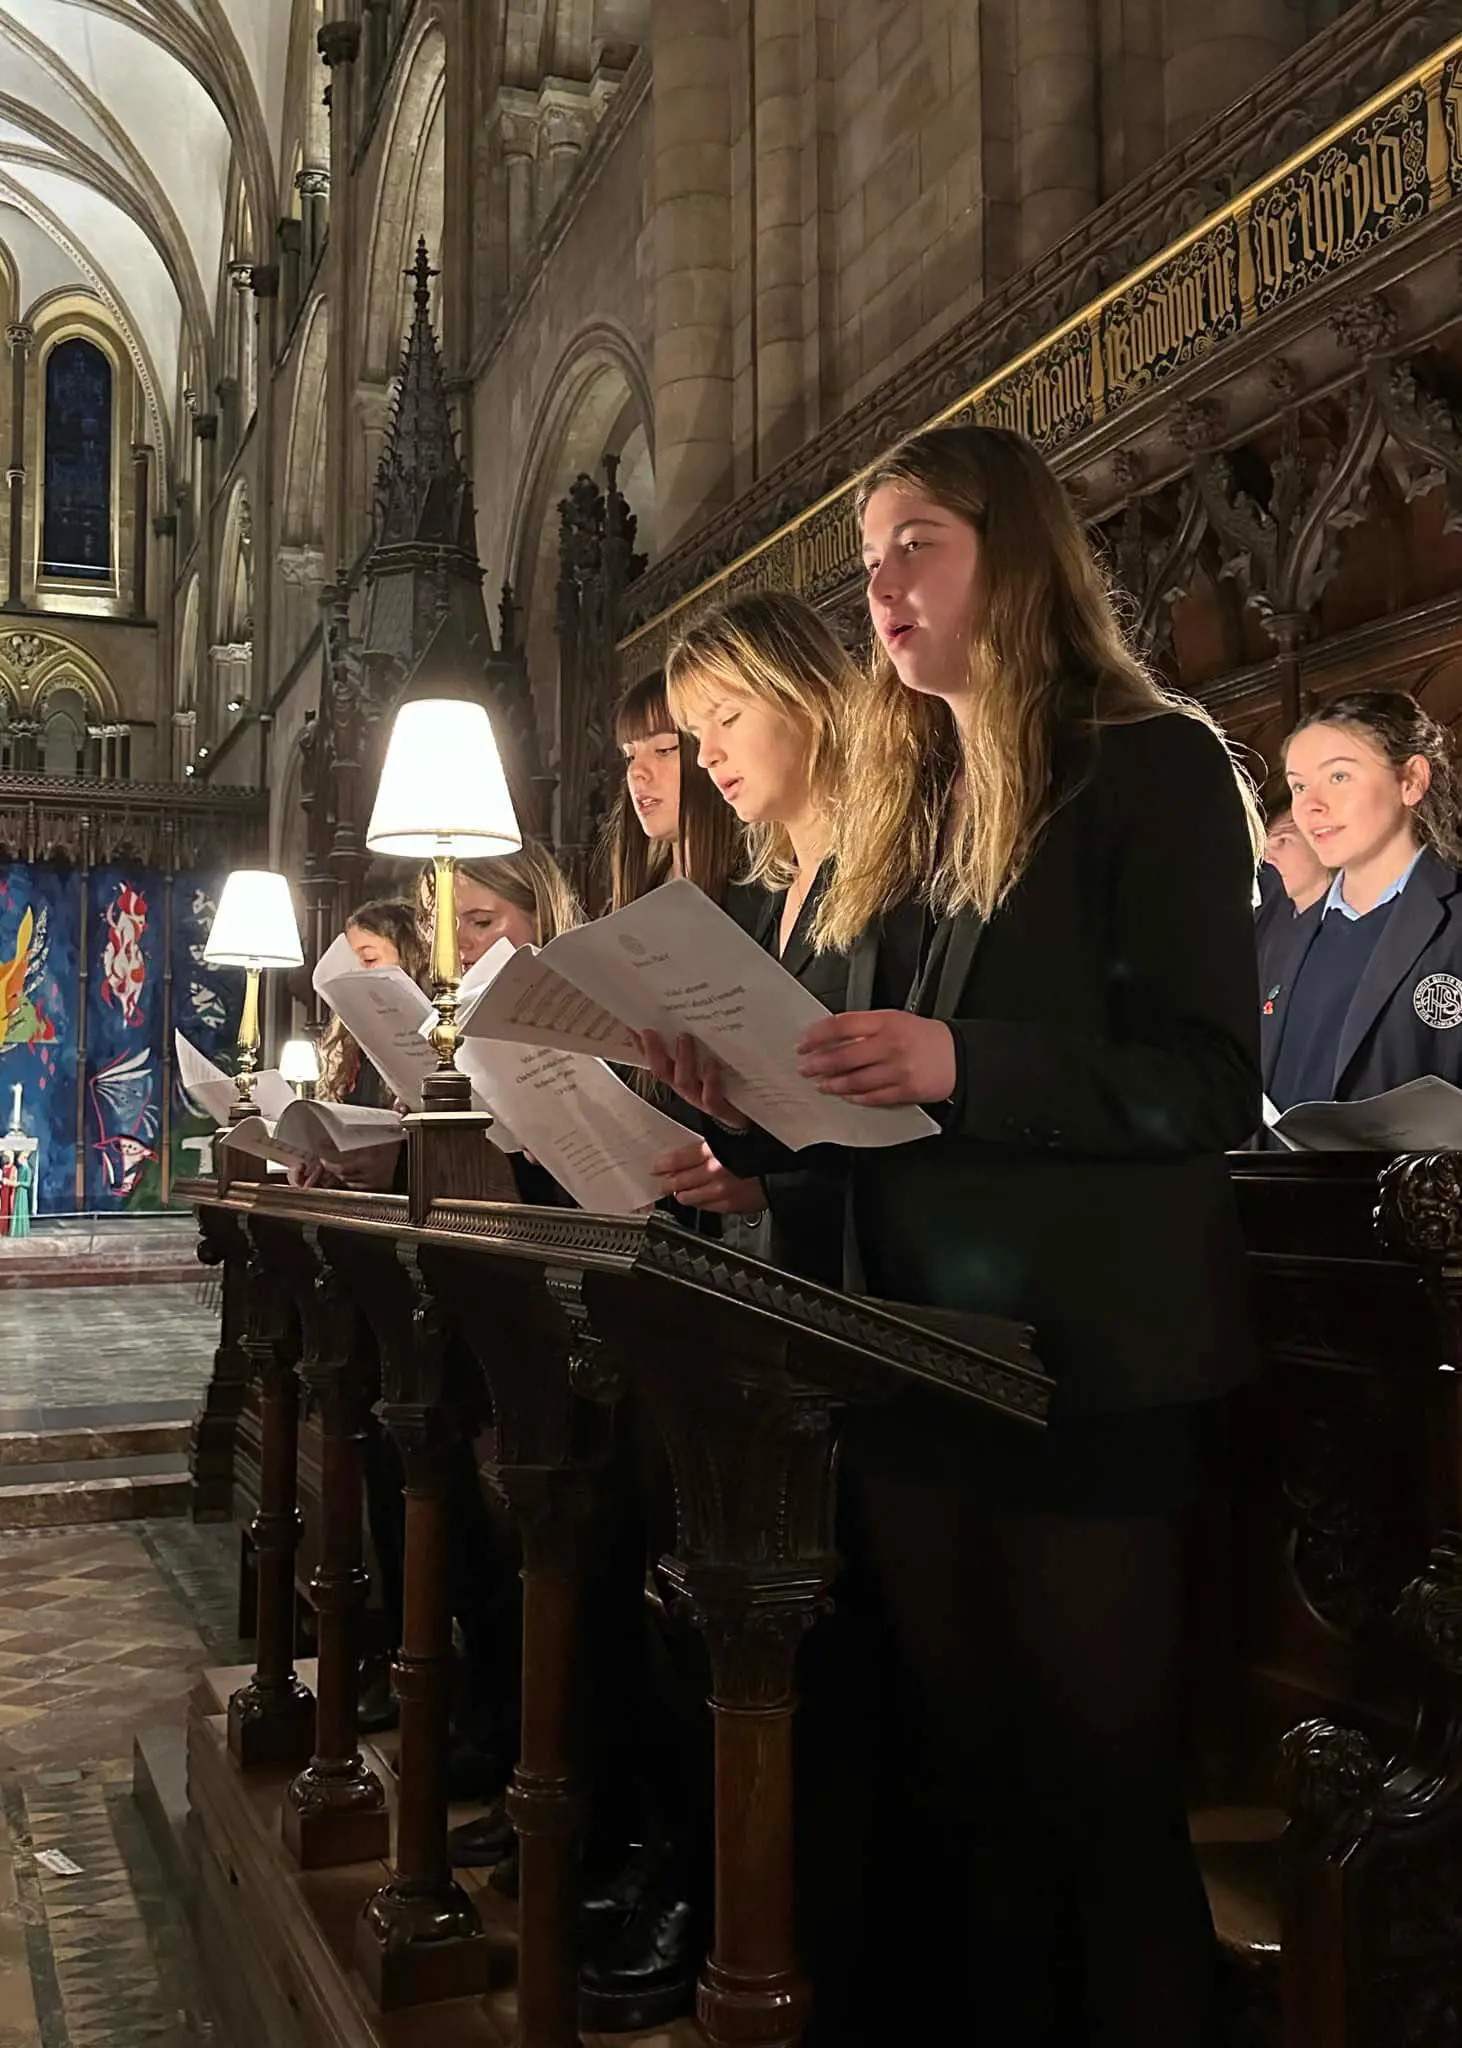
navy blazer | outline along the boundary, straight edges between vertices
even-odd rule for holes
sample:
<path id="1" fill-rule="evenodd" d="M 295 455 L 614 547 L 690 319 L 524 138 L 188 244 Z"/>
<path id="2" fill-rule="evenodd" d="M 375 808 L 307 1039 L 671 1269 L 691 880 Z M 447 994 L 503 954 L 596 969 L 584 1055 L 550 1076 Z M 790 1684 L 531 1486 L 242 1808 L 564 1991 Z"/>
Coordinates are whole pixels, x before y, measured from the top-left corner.
<path id="1" fill-rule="evenodd" d="M 1462 875 L 1433 851 L 1425 851 L 1417 863 L 1378 940 L 1352 997 L 1338 1046 L 1331 1098 L 1338 1101 L 1366 1099 L 1425 1075 L 1435 1075 L 1462 1087 Z M 1324 917 L 1324 899 L 1296 919 L 1290 942 L 1261 986 L 1261 1061 L 1266 1091 L 1272 1081 L 1300 969 Z"/>

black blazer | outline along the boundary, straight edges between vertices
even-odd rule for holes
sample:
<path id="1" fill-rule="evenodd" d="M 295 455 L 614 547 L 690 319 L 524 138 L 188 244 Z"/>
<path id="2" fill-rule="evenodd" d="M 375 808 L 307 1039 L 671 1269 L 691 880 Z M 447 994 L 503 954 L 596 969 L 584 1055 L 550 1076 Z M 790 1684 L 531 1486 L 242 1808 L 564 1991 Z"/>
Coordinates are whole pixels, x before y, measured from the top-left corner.
<path id="1" fill-rule="evenodd" d="M 842 1285 L 845 1259 L 844 1244 L 846 1197 L 845 1155 L 839 1147 L 819 1146 L 783 1156 L 777 1147 L 758 1174 L 767 1195 L 766 1228 L 749 1248 L 786 1271 L 836 1288 Z M 846 1008 L 850 962 L 846 955 L 814 952 L 810 937 L 825 879 L 821 874 L 814 882 L 779 961 L 786 971 L 835 1014 Z M 776 959 L 786 890 L 764 890 L 756 917 L 746 929 Z M 725 1134 L 707 1125 L 707 1139 L 718 1154 Z"/>
<path id="2" fill-rule="evenodd" d="M 1224 1155 L 1252 1133 L 1259 1110 L 1252 851 L 1233 771 L 1219 740 L 1197 720 L 1168 714 L 1104 731 L 1073 749 L 1061 776 L 1067 795 L 1041 837 L 1024 877 L 988 926 L 967 912 L 943 922 L 910 1005 L 949 1023 L 957 1047 L 958 1083 L 939 1136 L 898 1148 L 851 1154 L 853 1236 L 866 1288 L 876 1296 L 1011 1317 L 1033 1323 L 1038 1354 L 1058 1379 L 1057 1411 L 1072 1416 L 1214 1396 L 1253 1369 L 1244 1253 Z M 878 967 L 876 931 L 854 948 L 846 1007 L 869 1007 Z"/>
<path id="3" fill-rule="evenodd" d="M 1333 1088 L 1334 1100 L 1363 1100 L 1425 1075 L 1436 1075 L 1462 1087 L 1462 876 L 1430 849 L 1422 854 L 1383 930 L 1351 1000 L 1337 1051 Z M 1262 1069 L 1265 1088 L 1273 1078 L 1299 970 L 1324 918 L 1324 899 L 1296 919 L 1290 942 L 1260 992 Z"/>

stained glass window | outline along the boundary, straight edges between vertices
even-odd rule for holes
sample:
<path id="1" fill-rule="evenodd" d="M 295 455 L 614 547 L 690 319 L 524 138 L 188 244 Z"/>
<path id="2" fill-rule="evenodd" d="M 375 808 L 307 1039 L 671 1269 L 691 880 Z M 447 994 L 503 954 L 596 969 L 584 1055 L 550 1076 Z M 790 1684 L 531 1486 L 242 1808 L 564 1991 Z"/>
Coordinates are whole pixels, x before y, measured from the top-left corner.
<path id="1" fill-rule="evenodd" d="M 64 341 L 51 350 L 46 365 L 44 499 L 41 575 L 72 580 L 105 581 L 112 575 L 111 484 L 113 378 L 109 361 L 96 345 L 80 337 Z"/>

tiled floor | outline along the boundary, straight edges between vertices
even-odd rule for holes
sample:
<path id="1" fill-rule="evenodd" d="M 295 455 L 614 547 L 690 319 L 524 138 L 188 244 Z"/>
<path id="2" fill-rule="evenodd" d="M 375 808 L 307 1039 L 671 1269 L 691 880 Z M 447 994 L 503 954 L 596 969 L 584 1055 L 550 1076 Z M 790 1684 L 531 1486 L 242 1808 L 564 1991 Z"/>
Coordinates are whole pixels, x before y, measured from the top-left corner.
<path id="1" fill-rule="evenodd" d="M 8 1291 L 0 1299 L 0 1430 L 86 1426 L 191 1414 L 207 1384 L 217 1335 L 217 1310 L 196 1286 L 172 1284 Z"/>
<path id="2" fill-rule="evenodd" d="M 234 1531 L 162 1521 L 0 1537 L 0 2048 L 191 2048 L 214 2039 L 180 1907 L 170 1893 L 130 1797 L 133 1731 L 179 1720 L 200 1665 L 243 1656 L 232 1631 Z"/>

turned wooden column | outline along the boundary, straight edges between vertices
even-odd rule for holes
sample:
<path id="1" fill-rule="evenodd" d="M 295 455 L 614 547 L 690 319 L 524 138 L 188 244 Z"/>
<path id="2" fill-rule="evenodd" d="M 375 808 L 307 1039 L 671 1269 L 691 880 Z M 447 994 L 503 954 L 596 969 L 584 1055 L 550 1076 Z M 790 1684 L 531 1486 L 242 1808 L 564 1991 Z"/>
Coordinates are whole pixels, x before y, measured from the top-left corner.
<path id="1" fill-rule="evenodd" d="M 310 1761 L 288 1786 L 282 1816 L 283 1841 L 305 1869 L 383 1859 L 390 1849 L 384 1786 L 359 1752 L 357 1722 L 359 1622 L 369 1584 L 362 1562 L 362 1439 L 374 1387 L 374 1351 L 363 1345 L 358 1313 L 350 1290 L 322 1256 L 318 1225 L 260 1224 L 256 1226 L 293 1290 L 302 1334 L 299 1376 L 318 1406 L 321 1424 L 321 1553 L 310 1586 L 318 1623 L 315 1744 Z"/>
<path id="2" fill-rule="evenodd" d="M 356 1962 L 381 2010 L 484 1992 L 490 1985 L 490 1949 L 474 1904 L 452 1875 L 447 1853 L 447 1764 L 454 1667 L 449 1599 L 446 1449 L 454 1433 L 466 1426 L 447 1383 L 446 1327 L 411 1244 L 401 1243 L 393 1261 L 380 1243 L 353 1243 L 335 1232 L 326 1253 L 361 1302 L 380 1343 L 384 1397 L 377 1411 L 400 1451 L 405 1472 L 405 1532 L 402 1640 L 393 1673 L 400 1709 L 399 1787 L 393 1876 L 367 1903 L 357 1929 Z"/>
<path id="3" fill-rule="evenodd" d="M 710 1658 L 715 1767 L 714 1938 L 698 1986 L 697 2017 L 712 2048 L 795 2048 L 810 2017 L 810 1992 L 797 1960 L 793 1928 L 794 1666 L 799 1641 L 826 1606 L 837 1565 L 832 1541 L 833 1483 L 839 1404 L 829 1391 L 798 1370 L 796 1354 L 778 1332 L 706 1306 L 694 1371 L 686 1371 L 685 1322 L 663 1317 L 644 1299 L 625 1361 L 653 1416 L 675 1475 L 676 1553 L 660 1561 L 662 1572 L 706 1641 Z"/>
<path id="4" fill-rule="evenodd" d="M 520 1755 L 507 1796 L 507 1811 L 519 1836 L 518 2005 L 515 2048 L 578 2048 L 577 1923 L 577 1845 L 584 1812 L 573 1726 L 585 1522 L 595 1504 L 613 1442 L 612 1410 L 623 1390 L 612 1351 L 594 1334 L 577 1270 L 496 1261 L 490 1271 L 492 1313 L 483 1315 L 484 1270 L 481 1258 L 427 1245 L 421 1255 L 435 1294 L 470 1348 L 490 1395 L 498 1456 L 490 1477 L 515 1518 L 523 1547 L 522 1705 Z"/>
<path id="5" fill-rule="evenodd" d="M 194 1521 L 226 1520 L 231 1515 L 234 1456 L 238 1425 L 253 1367 L 243 1342 L 247 1327 L 247 1307 L 244 1285 L 247 1250 L 236 1218 L 221 1209 L 200 1209 L 197 1257 L 203 1266 L 218 1269 L 220 1281 L 220 1323 L 210 1379 L 189 1436 L 189 1471 L 192 1484 L 191 1511 Z M 256 1633 L 251 1583 L 246 1613 L 240 1613 L 238 1634 L 250 1637 Z"/>
<path id="6" fill-rule="evenodd" d="M 252 1679 L 229 1698 L 227 1719 L 229 1752 L 240 1766 L 299 1763 L 308 1756 L 313 1738 L 314 1699 L 294 1671 L 295 1606 L 294 1561 L 300 1535 L 296 1490 L 298 1431 L 298 1330 L 285 1283 L 257 1238 L 254 1219 L 245 1217 L 240 1227 L 249 1251 L 245 1271 L 249 1315 L 243 1345 L 260 1387 L 262 1444 L 259 1509 L 249 1528 L 255 1549 L 257 1580 L 257 1663 Z"/>
<path id="7" fill-rule="evenodd" d="M 522 1534 L 523 1630 L 522 1716 L 520 1750 L 505 1805 L 519 1838 L 518 2023 L 514 2048 L 576 2048 L 579 2041 L 575 1920 L 578 1898 L 576 1849 L 583 1818 L 582 1801 L 572 1753 L 571 1707 L 580 1598 L 580 1532 L 588 1501 L 581 1473 L 500 1468 L 496 1480 Z"/>

